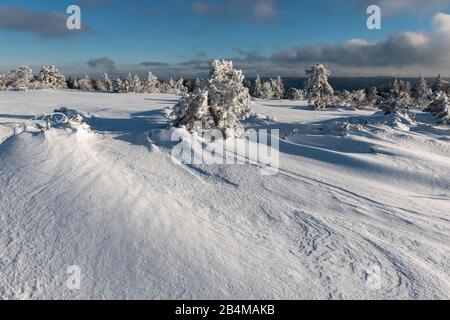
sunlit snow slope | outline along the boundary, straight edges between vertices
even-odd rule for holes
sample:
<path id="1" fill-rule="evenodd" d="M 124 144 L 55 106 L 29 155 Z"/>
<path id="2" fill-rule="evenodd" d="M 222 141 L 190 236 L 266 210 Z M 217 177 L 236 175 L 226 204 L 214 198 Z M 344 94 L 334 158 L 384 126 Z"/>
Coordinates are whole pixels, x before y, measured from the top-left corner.
<path id="1" fill-rule="evenodd" d="M 164 95 L 120 94 L 39 91 L 35 92 L 0 92 L 0 299 L 83 299 L 88 298 L 111 299 L 198 299 L 279 299 L 446 298 L 450 298 L 450 127 L 436 126 L 426 114 L 418 113 L 420 124 L 407 131 L 387 125 L 362 126 L 343 137 L 332 130 L 336 122 L 351 117 L 357 121 L 378 117 L 371 112 L 358 112 L 345 109 L 316 112 L 301 104 L 288 101 L 255 101 L 252 110 L 276 120 L 253 119 L 245 124 L 249 128 L 280 129 L 280 169 L 276 176 L 262 176 L 257 165 L 179 165 L 172 161 L 168 147 L 148 140 L 149 133 L 166 127 L 165 108 L 175 105 L 177 97 Z M 91 113 L 96 117 L 90 123 L 94 132 L 54 129 L 44 132 L 23 131 L 22 124 L 34 116 L 63 106 Z M 80 290 L 71 290 L 66 286 L 67 266 L 79 265 L 82 277 Z"/>

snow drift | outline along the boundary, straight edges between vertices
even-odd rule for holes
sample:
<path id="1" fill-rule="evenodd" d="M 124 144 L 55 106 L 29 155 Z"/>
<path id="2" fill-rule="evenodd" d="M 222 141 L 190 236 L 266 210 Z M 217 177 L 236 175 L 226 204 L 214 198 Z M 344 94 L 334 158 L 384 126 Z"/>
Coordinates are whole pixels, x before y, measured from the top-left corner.
<path id="1" fill-rule="evenodd" d="M 240 299 L 303 299 L 380 298 L 399 299 L 448 298 L 450 294 L 450 144 L 450 127 L 443 125 L 437 126 L 431 116 L 416 111 L 416 123 L 404 123 L 400 129 L 383 116 L 373 112 L 331 108 L 317 113 L 304 105 L 284 100 L 255 102 L 251 109 L 267 117 L 252 117 L 245 122 L 245 128 L 281 129 L 279 174 L 272 176 L 261 176 L 258 165 L 177 165 L 171 158 L 169 144 L 151 137 L 166 130 L 165 108 L 174 106 L 178 100 L 176 96 L 41 91 L 37 92 L 0 92 L 0 299 L 89 298 L 112 299 Z M 62 106 L 95 115 L 87 120 L 90 130 L 69 130 L 65 127 L 31 131 L 23 126 L 37 114 L 49 113 Z M 66 287 L 68 266 L 80 266 L 82 279 L 79 291 Z"/>

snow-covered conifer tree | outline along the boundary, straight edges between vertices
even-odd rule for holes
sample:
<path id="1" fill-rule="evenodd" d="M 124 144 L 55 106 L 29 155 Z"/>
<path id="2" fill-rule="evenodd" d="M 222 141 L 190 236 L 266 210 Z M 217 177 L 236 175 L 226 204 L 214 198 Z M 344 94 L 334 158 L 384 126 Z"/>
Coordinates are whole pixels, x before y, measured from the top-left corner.
<path id="1" fill-rule="evenodd" d="M 429 86 L 423 75 L 421 75 L 418 81 L 418 82 L 414 88 L 414 98 L 418 99 L 422 99 L 423 97 L 428 96 L 432 94 L 432 91 Z"/>
<path id="2" fill-rule="evenodd" d="M 187 93 L 188 92 L 187 88 L 184 84 L 184 80 L 185 79 L 181 78 L 176 81 L 175 82 L 175 92 L 174 90 L 173 94 L 178 95 L 183 95 Z"/>
<path id="3" fill-rule="evenodd" d="M 103 79 L 98 79 L 94 81 L 94 89 L 98 91 L 106 92 L 107 91 L 104 83 L 102 80 Z"/>
<path id="4" fill-rule="evenodd" d="M 142 82 L 138 75 L 136 74 L 132 76 L 130 88 L 131 86 L 131 91 L 135 93 L 139 93 L 143 92 L 143 87 Z"/>
<path id="5" fill-rule="evenodd" d="M 352 104 L 353 102 L 353 97 L 351 92 L 347 90 L 337 90 L 336 92 L 335 90 L 336 102 L 339 103 L 341 105 L 347 106 Z"/>
<path id="6" fill-rule="evenodd" d="M 208 100 L 208 91 L 206 90 L 200 93 L 189 93 L 183 96 L 175 107 L 174 107 L 171 115 L 172 123 L 175 127 L 185 126 L 187 130 L 193 131 L 197 128 L 194 128 L 195 122 L 202 122 L 202 129 L 210 129 L 213 125 L 212 118 L 207 115 L 209 111 Z"/>
<path id="7" fill-rule="evenodd" d="M 223 130 L 240 128 L 239 121 L 250 116 L 250 97 L 248 89 L 243 84 L 245 78 L 242 71 L 234 69 L 231 61 L 213 60 L 210 65 L 211 69 L 211 77 L 207 86 L 202 89 L 198 89 L 193 94 L 189 94 L 183 97 L 180 102 L 174 109 L 171 116 L 174 125 L 179 126 L 183 125 L 192 130 L 194 127 L 194 121 L 202 121 L 204 129 L 218 128 Z"/>
<path id="8" fill-rule="evenodd" d="M 124 92 L 135 92 L 134 83 L 133 77 L 131 73 L 128 73 L 128 75 L 125 82 L 124 83 L 126 87 L 126 91 Z"/>
<path id="9" fill-rule="evenodd" d="M 365 109 L 369 107 L 367 103 L 365 90 L 358 90 L 351 93 L 352 100 L 352 104 L 355 108 L 360 109 Z"/>
<path id="10" fill-rule="evenodd" d="M 268 81 L 263 83 L 262 92 L 263 93 L 262 97 L 266 99 L 270 99 L 273 98 L 274 94 L 273 91 L 273 87 L 271 81 L 271 80 Z"/>
<path id="11" fill-rule="evenodd" d="M 434 83 L 432 87 L 433 92 L 436 93 L 442 93 L 446 92 L 449 85 L 449 83 L 443 80 L 440 74 L 439 74 Z"/>
<path id="12" fill-rule="evenodd" d="M 441 94 L 436 97 L 424 111 L 426 112 L 430 112 L 439 122 L 440 123 L 449 123 L 450 125 L 450 100 L 445 94 Z"/>
<path id="13" fill-rule="evenodd" d="M 302 101 L 305 99 L 303 90 L 295 88 L 290 88 L 288 91 L 287 95 L 287 99 L 293 100 L 296 101 Z"/>
<path id="14" fill-rule="evenodd" d="M 106 92 L 112 92 L 114 89 L 114 87 L 113 83 L 109 77 L 109 76 L 105 71 L 102 76 L 102 81 L 104 85 Z"/>
<path id="15" fill-rule="evenodd" d="M 0 91 L 6 90 L 6 77 L 2 74 L 0 74 Z"/>
<path id="16" fill-rule="evenodd" d="M 42 88 L 54 89 L 63 88 L 67 88 L 67 85 L 65 77 L 55 66 L 46 67 L 48 66 L 43 66 L 40 71 L 38 78 Z"/>
<path id="17" fill-rule="evenodd" d="M 79 89 L 85 91 L 90 91 L 94 89 L 94 85 L 92 80 L 89 75 L 85 74 L 82 78 L 77 81 Z"/>
<path id="18" fill-rule="evenodd" d="M 125 92 L 122 90 L 124 89 L 123 80 L 121 78 L 117 78 L 113 83 L 114 88 L 114 92 L 119 93 L 121 93 Z"/>
<path id="19" fill-rule="evenodd" d="M 388 100 L 383 102 L 380 106 L 384 113 L 387 114 L 409 114 L 409 108 L 411 99 L 409 95 L 405 92 L 404 91 L 400 91 L 396 96 L 391 98 Z"/>
<path id="20" fill-rule="evenodd" d="M 149 70 L 147 79 L 145 82 L 143 88 L 143 92 L 148 93 L 158 93 L 159 91 L 159 82 L 157 77 L 150 71 Z"/>
<path id="21" fill-rule="evenodd" d="M 210 65 L 211 69 L 211 78 L 209 84 L 209 103 L 211 115 L 217 128 L 224 129 L 228 128 L 235 129 L 238 127 L 238 120 L 244 119 L 250 116 L 251 112 L 250 107 L 250 97 L 248 89 L 244 87 L 243 83 L 245 78 L 241 70 L 234 69 L 232 61 L 218 60 L 213 60 Z"/>
<path id="22" fill-rule="evenodd" d="M 264 96 L 263 91 L 261 79 L 259 75 L 260 74 L 256 74 L 255 84 L 254 87 L 253 91 L 254 97 L 258 98 L 262 98 Z"/>
<path id="23" fill-rule="evenodd" d="M 331 105 L 333 99 L 334 91 L 331 85 L 329 84 L 328 79 L 330 73 L 323 64 L 317 64 L 312 67 L 306 70 L 306 73 L 309 77 L 305 85 L 305 89 L 309 103 L 313 104 L 315 109 L 319 110 Z"/>
<path id="24" fill-rule="evenodd" d="M 281 99 L 284 97 L 285 93 L 284 85 L 282 80 L 280 76 L 279 75 L 275 81 L 275 79 L 271 79 L 270 83 L 272 87 L 272 89 L 273 97 L 276 99 Z"/>
<path id="25" fill-rule="evenodd" d="M 13 90 L 24 91 L 30 89 L 30 84 L 33 79 L 33 77 L 32 70 L 27 66 L 22 66 L 17 69 L 10 72 L 6 77 L 6 87 Z"/>
<path id="26" fill-rule="evenodd" d="M 380 100 L 380 96 L 379 96 L 377 87 L 373 86 L 373 87 L 366 89 L 366 101 L 368 105 L 368 106 L 372 107 L 376 106 L 379 102 Z"/>

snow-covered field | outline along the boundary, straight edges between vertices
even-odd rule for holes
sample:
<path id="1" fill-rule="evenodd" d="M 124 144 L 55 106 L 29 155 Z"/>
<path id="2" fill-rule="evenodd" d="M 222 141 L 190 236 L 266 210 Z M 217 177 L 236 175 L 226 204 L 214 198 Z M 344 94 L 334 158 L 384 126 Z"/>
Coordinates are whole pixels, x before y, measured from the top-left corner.
<path id="1" fill-rule="evenodd" d="M 155 131 L 166 127 L 165 108 L 173 106 L 179 98 L 166 95 L 88 93 L 65 91 L 38 91 L 34 92 L 0 92 L 0 299 L 82 299 L 89 298 L 112 299 L 342 299 L 407 299 L 450 298 L 450 126 L 436 126 L 429 115 L 417 112 L 418 124 L 411 127 L 377 123 L 393 120 L 372 112 L 345 110 L 311 111 L 306 105 L 288 101 L 254 101 L 253 111 L 276 120 L 265 120 L 261 116 L 246 123 L 247 128 L 281 129 L 280 168 L 277 175 L 263 177 L 257 165 L 178 165 L 172 161 L 168 146 L 148 139 Z M 83 130 L 74 132 L 56 128 L 43 132 L 22 129 L 31 117 L 65 106 L 96 115 L 90 122 L 93 133 Z M 79 266 L 81 273 L 80 290 L 71 290 L 66 286 L 68 266 Z M 343 124 L 351 119 L 345 128 L 350 134 L 341 135 Z"/>

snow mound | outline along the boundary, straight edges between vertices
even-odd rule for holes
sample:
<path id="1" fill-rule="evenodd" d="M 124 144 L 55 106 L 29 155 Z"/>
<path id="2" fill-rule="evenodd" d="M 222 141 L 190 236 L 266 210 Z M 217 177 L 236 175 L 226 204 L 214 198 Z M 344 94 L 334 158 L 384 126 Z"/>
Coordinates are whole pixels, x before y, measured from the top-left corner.
<path id="1" fill-rule="evenodd" d="M 33 123 L 37 129 L 42 129 L 49 130 L 52 128 L 64 128 L 74 130 L 84 130 L 90 132 L 92 132 L 88 123 L 89 118 L 90 119 L 94 117 L 89 114 L 65 107 L 63 107 L 54 110 L 53 113 L 35 116 L 32 120 Z"/>
<path id="2" fill-rule="evenodd" d="M 181 143 L 173 135 L 186 139 L 190 136 L 185 129 L 167 129 L 164 108 L 176 104 L 179 98 L 167 95 L 117 95 L 68 91 L 44 92 L 0 92 L 0 194 L 0 299 L 315 299 L 447 299 L 450 295 L 450 175 L 449 127 L 423 126 L 429 114 L 417 114 L 417 126 L 411 125 L 409 132 L 392 126 L 395 116 L 359 111 L 327 109 L 319 112 L 291 101 L 255 101 L 254 110 L 269 117 L 257 117 L 244 124 L 246 129 L 279 129 L 281 134 L 298 131 L 279 141 L 279 173 L 270 177 L 260 174 L 260 163 L 236 165 L 216 164 L 176 164 L 169 150 Z M 56 106 L 71 105 L 96 134 L 85 134 L 74 121 L 45 130 L 25 127 L 34 117 L 29 113 L 47 113 Z M 68 266 L 79 266 L 81 273 L 80 290 L 67 288 Z M 156 148 L 150 149 L 140 140 L 144 137 Z M 238 155 L 245 144 L 237 144 L 235 150 Z M 81 110 L 95 114 L 95 119 L 83 114 Z M 57 109 L 68 118 L 73 117 L 66 111 Z M 215 144 L 199 139 L 207 147 Z"/>

